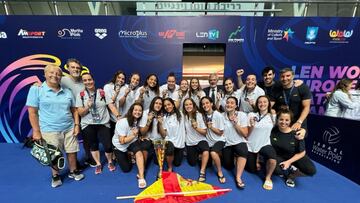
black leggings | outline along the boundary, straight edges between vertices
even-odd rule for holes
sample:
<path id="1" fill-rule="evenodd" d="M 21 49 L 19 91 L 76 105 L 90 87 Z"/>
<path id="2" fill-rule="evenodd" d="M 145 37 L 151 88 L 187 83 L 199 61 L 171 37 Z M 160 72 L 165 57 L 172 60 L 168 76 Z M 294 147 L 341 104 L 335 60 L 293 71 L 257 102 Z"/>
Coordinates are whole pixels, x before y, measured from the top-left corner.
<path id="1" fill-rule="evenodd" d="M 226 169 L 230 170 L 234 168 L 234 158 L 237 157 L 242 157 L 246 159 L 248 155 L 248 151 L 247 144 L 245 143 L 238 143 L 240 144 L 225 147 L 222 152 L 222 164 Z"/>
<path id="2" fill-rule="evenodd" d="M 174 160 L 173 162 L 174 166 L 178 166 L 177 167 L 181 165 L 184 155 L 183 150 L 184 152 L 184 148 L 178 148 L 174 147 L 173 143 L 169 141 L 167 141 L 166 148 L 166 153 L 165 151 L 166 156 L 174 156 Z"/>
<path id="3" fill-rule="evenodd" d="M 291 164 L 298 168 L 301 172 L 305 174 L 305 175 L 312 176 L 316 173 L 316 168 L 315 166 L 308 156 L 305 155 L 304 157 L 293 163 Z M 284 171 L 279 165 L 280 163 L 289 159 L 288 157 L 286 158 L 279 156 L 278 155 L 276 159 L 277 161 L 277 165 L 275 169 L 275 174 L 280 175 L 285 175 L 287 174 L 286 170 Z"/>
<path id="4" fill-rule="evenodd" d="M 98 151 L 99 149 L 99 141 L 101 142 L 103 146 L 106 153 L 111 153 L 112 151 L 112 136 L 109 128 L 103 125 L 88 125 L 87 127 L 83 129 L 84 141 L 86 138 L 88 142 L 90 147 L 90 151 Z"/>
<path id="5" fill-rule="evenodd" d="M 135 154 L 140 151 L 141 153 L 141 147 L 139 142 L 135 141 L 129 145 L 127 149 L 129 151 L 125 152 L 123 152 L 115 148 L 114 151 L 114 152 L 117 162 L 119 165 L 122 171 L 126 173 L 131 171 L 133 165 L 131 161 L 131 156 L 128 152 L 132 152 L 135 156 Z"/>
<path id="6" fill-rule="evenodd" d="M 259 155 L 263 156 L 264 160 L 272 159 L 276 160 L 276 153 L 274 149 L 271 145 L 267 145 L 263 147 L 262 147 L 258 153 L 255 153 L 249 152 L 247 157 L 247 161 L 245 169 L 249 172 L 251 173 L 255 173 L 257 171 L 256 162 L 258 154 L 261 154 Z"/>
<path id="7" fill-rule="evenodd" d="M 197 145 L 191 146 L 186 146 L 187 154 L 187 160 L 190 166 L 195 166 L 197 162 L 199 159 L 199 154 L 201 154 L 205 151 L 209 151 L 209 146 L 207 142 L 208 141 L 202 140 L 204 141 L 200 141 Z"/>

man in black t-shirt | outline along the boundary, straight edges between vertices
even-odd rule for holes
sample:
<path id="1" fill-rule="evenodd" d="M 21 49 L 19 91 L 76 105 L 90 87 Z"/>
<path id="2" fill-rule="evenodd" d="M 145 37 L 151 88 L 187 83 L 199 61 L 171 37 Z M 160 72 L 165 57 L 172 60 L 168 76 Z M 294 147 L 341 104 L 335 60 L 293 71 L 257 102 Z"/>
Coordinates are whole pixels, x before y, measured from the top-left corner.
<path id="1" fill-rule="evenodd" d="M 276 81 L 274 80 L 275 76 L 275 69 L 269 65 L 262 70 L 263 81 L 258 82 L 258 86 L 262 88 L 265 92 L 266 95 L 273 101 L 275 100 L 274 95 L 274 91 L 275 93 L 276 89 L 281 88 L 281 84 L 280 81 Z"/>
<path id="2" fill-rule="evenodd" d="M 292 126 L 292 130 L 297 130 L 301 128 L 301 127 L 307 129 L 306 119 L 310 111 L 310 107 L 312 95 L 308 86 L 304 83 L 299 86 L 294 86 L 294 74 L 293 70 L 289 68 L 285 68 L 280 71 L 280 77 L 281 87 L 276 89 L 277 90 L 273 92 L 275 100 L 275 106 L 276 111 L 282 108 L 288 108 L 293 112 L 294 116 Z"/>

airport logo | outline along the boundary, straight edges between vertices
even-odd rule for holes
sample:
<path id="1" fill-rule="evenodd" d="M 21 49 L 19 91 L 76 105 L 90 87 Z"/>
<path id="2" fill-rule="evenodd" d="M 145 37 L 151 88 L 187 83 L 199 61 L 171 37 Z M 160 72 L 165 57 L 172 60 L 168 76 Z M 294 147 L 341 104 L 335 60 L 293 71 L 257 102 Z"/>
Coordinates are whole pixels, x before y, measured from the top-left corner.
<path id="1" fill-rule="evenodd" d="M 44 31 L 29 31 L 24 29 L 20 29 L 18 33 L 18 36 L 22 37 L 24 39 L 40 39 L 44 38 L 46 32 Z"/>
<path id="2" fill-rule="evenodd" d="M 95 36 L 99 38 L 100 39 L 104 39 L 107 35 L 107 29 L 103 28 L 96 28 L 94 29 L 95 35 Z"/>
<path id="3" fill-rule="evenodd" d="M 330 30 L 329 32 L 329 36 L 331 39 L 330 43 L 349 43 L 348 39 L 353 35 L 353 30 Z"/>
<path id="4" fill-rule="evenodd" d="M 178 31 L 175 29 L 170 29 L 168 30 L 159 32 L 158 35 L 160 37 L 164 39 L 185 39 L 185 32 Z"/>
<path id="5" fill-rule="evenodd" d="M 62 39 L 81 39 L 82 33 L 83 35 L 83 30 L 81 29 L 76 28 L 78 29 L 69 28 L 71 29 L 66 28 L 62 28 L 64 29 L 58 30 L 58 37 Z"/>
<path id="6" fill-rule="evenodd" d="M 228 38 L 228 43 L 242 43 L 244 42 L 244 38 L 241 37 L 241 33 L 244 28 L 244 26 L 238 26 L 236 30 L 233 32 L 231 32 Z"/>
<path id="7" fill-rule="evenodd" d="M 335 163 L 340 164 L 340 163 L 344 156 L 343 151 L 337 144 L 341 141 L 341 136 L 340 131 L 337 127 L 333 126 L 330 127 L 326 129 L 325 129 L 322 135 L 322 141 L 314 141 L 313 143 L 312 150 L 310 151 L 318 156 L 322 157 L 322 158 Z"/>
<path id="8" fill-rule="evenodd" d="M 196 32 L 196 37 L 199 38 L 208 38 L 210 40 L 214 40 L 218 39 L 220 34 L 219 30 L 215 29 L 211 29 L 207 32 Z"/>
<path id="9" fill-rule="evenodd" d="M 319 27 L 307 27 L 306 38 L 307 41 L 305 41 L 305 44 L 316 44 L 316 41 L 315 41 L 317 37 L 318 33 L 318 31 Z"/>
<path id="10" fill-rule="evenodd" d="M 0 31 L 0 39 L 6 39 L 7 37 L 7 36 L 6 32 L 2 31 Z"/>
<path id="11" fill-rule="evenodd" d="M 119 38 L 137 38 L 135 39 L 143 38 L 147 38 L 148 34 L 146 31 L 138 30 L 120 30 L 118 34 Z"/>

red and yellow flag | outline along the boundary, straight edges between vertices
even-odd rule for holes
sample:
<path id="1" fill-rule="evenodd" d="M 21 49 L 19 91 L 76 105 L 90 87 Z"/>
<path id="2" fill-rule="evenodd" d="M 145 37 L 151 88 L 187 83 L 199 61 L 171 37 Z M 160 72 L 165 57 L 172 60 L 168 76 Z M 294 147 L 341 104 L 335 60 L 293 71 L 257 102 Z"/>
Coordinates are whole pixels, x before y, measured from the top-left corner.
<path id="1" fill-rule="evenodd" d="M 137 203 L 151 203 L 155 202 L 160 203 L 179 203 L 177 202 L 187 203 L 198 202 L 207 199 L 222 195 L 231 190 L 229 189 L 222 189 L 218 187 L 210 185 L 205 183 L 183 178 L 183 177 L 176 173 L 170 172 L 162 172 L 162 178 L 158 180 L 151 185 L 142 192 L 136 196 L 134 202 Z"/>

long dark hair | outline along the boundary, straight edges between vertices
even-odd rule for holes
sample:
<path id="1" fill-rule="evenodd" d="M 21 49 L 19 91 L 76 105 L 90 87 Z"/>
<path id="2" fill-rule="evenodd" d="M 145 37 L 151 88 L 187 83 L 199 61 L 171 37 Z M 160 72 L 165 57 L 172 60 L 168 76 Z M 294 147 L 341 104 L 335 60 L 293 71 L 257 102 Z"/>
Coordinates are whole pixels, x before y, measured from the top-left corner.
<path id="1" fill-rule="evenodd" d="M 216 109 L 216 105 L 215 107 L 213 100 L 208 96 L 204 96 L 206 97 L 202 97 L 200 101 L 199 108 L 200 112 L 204 115 L 206 114 L 205 110 L 203 109 L 202 102 L 205 98 L 206 99 L 210 101 L 211 104 L 212 102 L 212 110 L 215 111 Z"/>
<path id="2" fill-rule="evenodd" d="M 109 82 L 110 83 L 111 83 L 115 84 L 116 82 L 117 77 L 121 74 L 125 75 L 124 76 L 124 84 L 126 81 L 126 74 L 122 71 L 120 70 L 116 72 L 115 73 L 112 78 Z"/>
<path id="3" fill-rule="evenodd" d="M 136 102 L 132 104 L 129 109 L 125 116 L 126 120 L 127 119 L 129 126 L 133 126 L 135 121 L 135 118 L 133 117 L 133 113 L 135 106 L 140 106 L 142 109 L 143 110 L 143 107 L 141 103 L 137 102 Z M 137 121 L 140 121 L 142 117 L 143 113 L 143 111 L 141 115 L 140 118 L 137 119 Z"/>
<path id="4" fill-rule="evenodd" d="M 347 86 L 351 84 L 352 84 L 352 80 L 347 78 L 344 78 L 340 80 L 335 87 L 335 88 L 331 93 L 330 98 L 331 98 L 333 94 L 336 90 L 340 90 L 348 95 L 348 96 L 351 100 L 351 97 L 349 91 L 347 90 Z"/>
<path id="5" fill-rule="evenodd" d="M 162 102 L 162 98 L 158 96 L 157 96 L 155 97 L 154 97 L 150 104 L 149 110 L 149 114 L 150 112 L 154 112 L 157 116 L 158 115 L 162 113 L 162 106 L 159 111 L 155 111 L 154 106 L 156 101 L 159 100 Z M 149 131 L 153 130 L 152 129 L 152 126 L 153 120 L 152 120 L 149 127 Z"/>
<path id="6" fill-rule="evenodd" d="M 230 99 L 234 99 L 236 103 L 237 104 L 238 104 L 238 99 L 234 96 L 229 96 L 226 100 L 226 101 Z M 235 111 L 238 111 L 239 110 L 239 106 L 238 105 L 236 106 Z M 225 112 L 227 111 L 225 110 L 224 110 Z"/>
<path id="7" fill-rule="evenodd" d="M 193 80 L 197 80 L 198 84 L 198 89 L 195 91 L 201 91 L 202 89 L 200 85 L 200 82 L 198 78 L 192 78 L 190 81 L 189 87 L 188 90 L 189 96 L 190 98 L 192 94 L 194 94 L 193 90 L 194 91 L 192 88 L 191 83 Z"/>
<path id="8" fill-rule="evenodd" d="M 229 94 L 229 91 L 228 93 L 225 87 L 225 82 L 229 80 L 233 83 L 233 88 L 232 92 L 235 92 L 236 90 L 236 86 L 232 78 L 230 77 L 226 78 L 223 82 L 223 87 L 225 94 Z"/>
<path id="9" fill-rule="evenodd" d="M 175 113 L 178 121 L 179 123 L 181 120 L 181 115 L 180 111 L 176 108 L 174 101 L 170 98 L 166 98 L 164 99 L 163 100 L 163 107 L 162 107 L 164 112 L 169 113 L 170 113 L 170 115 Z M 169 101 L 173 106 L 173 111 L 171 112 L 166 112 L 165 107 L 164 109 L 164 105 L 165 101 Z"/>
<path id="10" fill-rule="evenodd" d="M 159 80 L 156 74 L 149 74 L 146 78 L 145 82 L 144 83 L 144 87 L 148 87 L 153 91 L 157 94 L 155 95 L 159 95 Z M 147 82 L 148 80 L 151 76 L 155 76 L 156 80 L 156 85 L 154 87 L 150 87 Z"/>
<path id="11" fill-rule="evenodd" d="M 196 116 L 197 110 L 198 112 L 197 106 L 193 99 L 191 98 L 186 98 L 183 103 L 183 111 L 184 113 L 188 119 L 191 118 L 195 120 L 196 122 Z M 193 110 L 191 112 L 187 112 L 185 109 L 185 105 L 186 101 L 191 101 L 191 102 L 193 106 Z"/>

